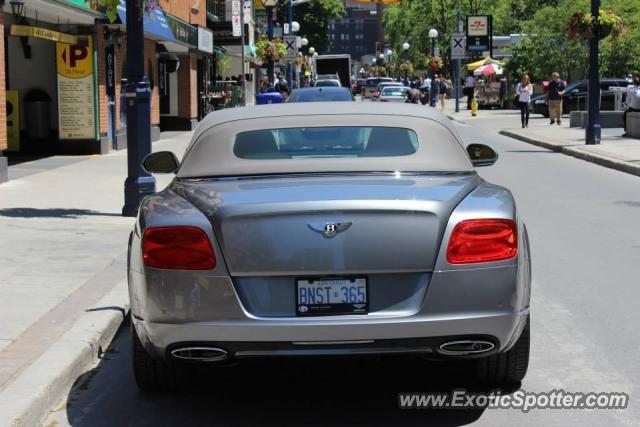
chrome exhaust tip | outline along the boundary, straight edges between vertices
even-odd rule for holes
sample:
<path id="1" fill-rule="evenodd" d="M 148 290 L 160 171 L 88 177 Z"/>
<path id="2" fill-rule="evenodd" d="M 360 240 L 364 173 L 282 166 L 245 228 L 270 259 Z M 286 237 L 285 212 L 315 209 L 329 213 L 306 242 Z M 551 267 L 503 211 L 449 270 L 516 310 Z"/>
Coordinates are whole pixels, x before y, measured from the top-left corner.
<path id="1" fill-rule="evenodd" d="M 458 341 L 454 341 L 446 342 L 440 345 L 438 352 L 444 355 L 457 356 L 471 355 L 485 353 L 492 350 L 496 347 L 492 342 L 484 340 L 460 340 Z"/>
<path id="2" fill-rule="evenodd" d="M 178 359 L 191 361 L 210 362 L 218 362 L 227 359 L 229 356 L 227 351 L 223 349 L 215 347 L 181 347 L 171 351 L 172 356 Z"/>

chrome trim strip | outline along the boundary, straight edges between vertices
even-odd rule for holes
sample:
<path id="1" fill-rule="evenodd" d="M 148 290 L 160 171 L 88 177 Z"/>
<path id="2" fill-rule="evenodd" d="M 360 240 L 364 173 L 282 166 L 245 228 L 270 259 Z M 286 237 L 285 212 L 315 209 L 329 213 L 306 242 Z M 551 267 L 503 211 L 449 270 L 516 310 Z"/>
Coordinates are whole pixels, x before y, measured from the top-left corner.
<path id="1" fill-rule="evenodd" d="M 440 353 L 446 355 L 460 356 L 464 355 L 485 353 L 494 349 L 495 348 L 495 344 L 489 341 L 483 340 L 460 340 L 458 341 L 452 341 L 446 342 L 440 345 L 438 351 Z M 448 350 L 445 348 L 450 346 L 468 346 L 471 348 L 467 350 Z M 472 347 L 476 344 L 480 344 L 481 348 L 475 351 Z"/>
<path id="2" fill-rule="evenodd" d="M 297 345 L 341 345 L 348 344 L 346 345 L 359 344 L 370 344 L 375 342 L 375 340 L 350 340 L 346 341 L 299 341 L 291 343 Z"/>
<path id="3" fill-rule="evenodd" d="M 347 348 L 325 349 L 302 349 L 296 350 L 292 349 L 282 350 L 267 350 L 245 351 L 238 351 L 233 355 L 238 358 L 249 357 L 289 356 L 319 356 L 342 355 L 357 355 L 380 354 L 430 354 L 434 351 L 428 347 L 424 347 L 422 348 L 396 348 L 392 349 L 384 348 Z"/>

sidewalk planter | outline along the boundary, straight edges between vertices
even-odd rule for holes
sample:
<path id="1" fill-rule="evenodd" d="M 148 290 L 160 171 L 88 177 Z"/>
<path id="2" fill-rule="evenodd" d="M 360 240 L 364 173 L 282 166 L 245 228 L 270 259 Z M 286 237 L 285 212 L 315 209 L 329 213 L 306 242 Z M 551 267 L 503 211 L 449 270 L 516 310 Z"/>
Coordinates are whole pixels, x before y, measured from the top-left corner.
<path id="1" fill-rule="evenodd" d="M 627 115 L 627 125 L 626 136 L 632 138 L 640 139 L 640 112 L 628 112 Z"/>
<path id="2" fill-rule="evenodd" d="M 623 128 L 623 111 L 600 111 L 600 122 L 601 128 Z M 570 114 L 570 128 L 578 127 L 582 128 L 586 127 L 588 114 L 588 111 L 572 111 Z"/>

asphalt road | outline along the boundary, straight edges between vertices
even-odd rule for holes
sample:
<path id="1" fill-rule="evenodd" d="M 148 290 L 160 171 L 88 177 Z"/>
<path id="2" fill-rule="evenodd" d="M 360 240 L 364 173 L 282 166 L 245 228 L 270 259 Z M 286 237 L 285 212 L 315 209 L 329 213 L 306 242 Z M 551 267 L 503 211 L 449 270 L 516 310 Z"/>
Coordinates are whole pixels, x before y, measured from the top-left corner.
<path id="1" fill-rule="evenodd" d="M 452 425 L 565 425 L 637 425 L 640 413 L 635 397 L 640 393 L 640 335 L 636 329 L 640 322 L 638 303 L 640 299 L 640 178 L 499 136 L 497 131 L 519 120 L 515 112 L 482 112 L 472 125 L 457 124 L 465 141 L 490 143 L 501 154 L 497 164 L 479 171 L 485 179 L 512 189 L 529 229 L 533 255 L 532 354 L 529 373 L 521 387 L 527 391 L 540 392 L 561 389 L 574 392 L 625 392 L 631 395 L 627 410 L 533 410 L 527 413 L 517 410 L 399 410 L 397 404 L 397 392 L 448 391 L 468 385 L 463 367 L 409 360 L 397 365 L 394 360 L 344 361 L 327 363 L 257 364 L 242 368 L 200 372 L 193 389 L 179 393 L 152 396 L 141 394 L 133 383 L 130 365 L 128 331 L 122 330 L 100 365 L 79 381 L 65 403 L 54 409 L 44 425 L 103 426 L 225 425 L 240 426 L 283 425 Z M 531 126 L 545 125 L 548 121 L 532 117 Z"/>

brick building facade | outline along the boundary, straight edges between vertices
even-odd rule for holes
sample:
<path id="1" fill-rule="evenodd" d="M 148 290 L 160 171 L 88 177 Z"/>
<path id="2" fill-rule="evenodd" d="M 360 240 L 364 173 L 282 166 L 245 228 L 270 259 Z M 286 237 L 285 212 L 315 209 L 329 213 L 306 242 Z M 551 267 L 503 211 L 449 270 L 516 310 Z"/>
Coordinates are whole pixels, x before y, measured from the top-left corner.
<path id="1" fill-rule="evenodd" d="M 21 17 L 14 15 L 7 1 L 0 16 L 0 28 L 8 37 L 0 38 L 0 183 L 7 179 L 7 156 L 67 153 L 75 154 L 102 153 L 126 147 L 126 104 L 123 104 L 126 76 L 126 13 L 123 6 L 118 11 L 118 18 L 114 23 L 108 20 L 104 11 L 96 10 L 94 0 L 30 0 Z M 160 10 L 150 12 L 155 14 L 148 24 L 145 17 L 145 43 L 144 48 L 145 70 L 152 85 L 151 111 L 152 139 L 158 139 L 161 127 L 167 128 L 191 129 L 198 118 L 198 96 L 199 62 L 206 54 L 198 51 L 198 26 L 206 27 L 206 0 L 159 0 Z M 84 124 L 84 133 L 94 136 L 73 139 L 73 132 L 64 133 L 73 140 L 63 139 L 60 127 L 62 110 L 69 116 L 69 104 L 61 105 L 67 99 L 60 94 L 60 77 L 56 73 L 56 61 L 60 61 L 58 45 L 68 43 L 72 48 L 76 42 L 80 48 L 87 45 L 87 38 L 92 47 L 93 67 L 93 85 L 88 79 L 86 89 L 91 86 L 94 100 L 93 119 L 89 117 Z M 115 51 L 115 108 L 110 110 L 106 87 L 107 68 L 105 58 L 105 48 L 111 44 Z M 5 105 L 8 90 L 17 99 L 20 121 L 12 124 L 12 135 L 18 135 L 19 143 L 9 146 L 7 139 L 7 117 Z M 162 74 L 159 64 L 169 59 L 180 63 L 173 75 Z M 35 121 L 33 111 L 38 111 L 43 120 Z M 162 104 L 173 106 L 169 111 L 162 111 Z M 115 139 L 110 129 L 113 121 L 116 130 Z M 171 91 L 163 90 L 169 81 L 172 85 Z M 34 131 L 34 126 L 42 127 L 38 136 Z M 93 132 L 86 127 L 95 127 Z"/>

